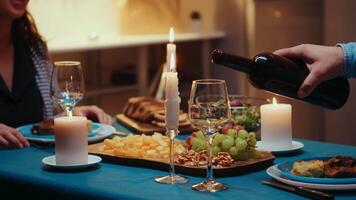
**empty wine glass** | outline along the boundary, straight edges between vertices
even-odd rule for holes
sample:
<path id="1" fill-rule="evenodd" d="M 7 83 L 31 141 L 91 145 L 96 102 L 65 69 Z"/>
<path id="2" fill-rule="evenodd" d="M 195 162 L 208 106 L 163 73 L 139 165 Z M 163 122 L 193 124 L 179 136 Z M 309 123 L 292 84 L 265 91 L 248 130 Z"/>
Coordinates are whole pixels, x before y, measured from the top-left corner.
<path id="1" fill-rule="evenodd" d="M 74 61 L 62 61 L 58 62 L 55 62 L 52 77 L 51 86 L 52 96 L 55 102 L 59 104 L 66 112 L 67 116 L 72 116 L 72 111 L 76 104 L 83 98 L 84 94 L 84 81 L 83 74 L 80 62 Z"/>
<path id="2" fill-rule="evenodd" d="M 206 178 L 203 182 L 193 185 L 192 188 L 198 191 L 205 192 L 215 192 L 227 189 L 229 187 L 222 183 L 215 181 L 213 177 L 212 164 L 212 153 L 211 149 L 212 139 L 212 135 L 217 132 L 217 127 L 225 123 L 230 119 L 231 113 L 227 89 L 226 84 L 224 80 L 210 79 L 205 79 L 201 80 L 197 80 L 193 81 L 189 102 L 189 116 L 190 120 L 199 130 L 203 132 L 207 140 L 207 173 Z"/>

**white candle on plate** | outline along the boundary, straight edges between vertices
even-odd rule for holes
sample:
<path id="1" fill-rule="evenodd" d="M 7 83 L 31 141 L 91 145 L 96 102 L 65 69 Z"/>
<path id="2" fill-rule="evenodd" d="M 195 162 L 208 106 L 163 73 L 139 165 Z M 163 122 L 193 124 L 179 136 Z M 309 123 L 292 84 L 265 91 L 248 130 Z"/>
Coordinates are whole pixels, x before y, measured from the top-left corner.
<path id="1" fill-rule="evenodd" d="M 262 146 L 275 149 L 282 149 L 289 148 L 292 143 L 292 106 L 289 104 L 277 104 L 276 100 L 277 99 L 273 98 L 273 103 L 269 104 L 261 105 L 260 109 L 261 113 L 261 142 Z"/>
<path id="2" fill-rule="evenodd" d="M 67 165 L 84 164 L 88 163 L 88 153 L 87 146 L 88 148 L 87 136 L 88 132 L 87 121 L 87 117 L 78 116 L 74 116 L 70 117 L 66 116 L 64 117 L 54 118 L 55 136 L 55 149 L 56 165 Z"/>
<path id="3" fill-rule="evenodd" d="M 178 81 L 178 75 L 176 71 L 176 66 L 175 45 L 173 44 L 174 40 L 174 32 L 172 27 L 169 34 L 170 36 L 170 44 L 167 45 L 167 63 L 168 65 L 166 75 L 166 86 L 165 90 L 166 94 L 165 107 L 165 121 L 167 129 L 176 129 L 178 128 L 179 118 L 180 102 L 181 100 L 179 96 Z"/>

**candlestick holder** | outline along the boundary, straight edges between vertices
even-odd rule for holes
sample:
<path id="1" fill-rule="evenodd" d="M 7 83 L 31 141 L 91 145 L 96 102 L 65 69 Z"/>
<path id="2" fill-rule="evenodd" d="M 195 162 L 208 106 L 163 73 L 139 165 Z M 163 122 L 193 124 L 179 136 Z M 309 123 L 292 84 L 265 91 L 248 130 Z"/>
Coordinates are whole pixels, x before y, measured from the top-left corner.
<path id="1" fill-rule="evenodd" d="M 155 178 L 155 182 L 165 184 L 183 184 L 188 182 L 189 180 L 188 178 L 183 176 L 179 176 L 175 174 L 174 157 L 175 152 L 174 149 L 174 139 L 178 133 L 179 133 L 178 128 L 172 129 L 168 129 L 167 127 L 166 136 L 169 137 L 170 161 L 169 163 L 170 167 L 170 174 L 167 176 L 166 176 Z"/>

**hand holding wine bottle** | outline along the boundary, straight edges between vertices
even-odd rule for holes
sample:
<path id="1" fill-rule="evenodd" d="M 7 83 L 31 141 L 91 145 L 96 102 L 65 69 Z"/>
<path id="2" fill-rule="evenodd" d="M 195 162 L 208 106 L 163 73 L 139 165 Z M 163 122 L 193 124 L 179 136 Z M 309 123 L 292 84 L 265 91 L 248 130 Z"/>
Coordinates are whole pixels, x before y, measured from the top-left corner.
<path id="1" fill-rule="evenodd" d="M 318 106 L 329 109 L 339 109 L 345 104 L 348 98 L 350 87 L 346 78 L 341 76 L 343 71 L 343 63 L 340 59 L 340 52 L 333 52 L 337 49 L 323 49 L 327 47 L 322 47 L 310 46 L 315 50 L 306 49 L 303 47 L 296 47 L 282 51 L 283 56 L 267 52 L 258 54 L 251 59 L 226 53 L 220 50 L 214 50 L 211 55 L 211 59 L 212 63 L 222 65 L 243 72 L 247 74 L 251 83 L 257 88 L 272 92 L 273 93 L 300 100 Z M 356 64 L 356 55 L 355 57 L 355 66 Z"/>
<path id="2" fill-rule="evenodd" d="M 344 63 L 344 58 L 342 49 L 340 47 L 328 46 L 324 46 L 308 44 L 303 44 L 294 47 L 281 49 L 274 52 L 276 54 L 280 56 L 287 57 L 293 59 L 303 59 L 307 66 L 310 72 L 309 74 L 303 82 L 298 91 L 298 95 L 301 99 L 307 96 L 322 82 L 342 75 Z"/>

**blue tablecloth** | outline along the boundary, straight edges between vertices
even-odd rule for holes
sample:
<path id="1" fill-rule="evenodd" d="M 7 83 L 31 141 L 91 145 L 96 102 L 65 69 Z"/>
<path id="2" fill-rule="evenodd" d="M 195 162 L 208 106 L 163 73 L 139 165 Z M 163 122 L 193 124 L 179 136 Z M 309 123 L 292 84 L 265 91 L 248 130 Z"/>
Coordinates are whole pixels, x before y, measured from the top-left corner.
<path id="1" fill-rule="evenodd" d="M 226 183 L 231 187 L 229 190 L 216 193 L 199 193 L 191 189 L 192 183 L 200 182 L 204 178 L 190 177 L 190 183 L 183 185 L 169 185 L 157 184 L 152 180 L 156 177 L 168 174 L 160 171 L 135 167 L 122 166 L 106 163 L 100 163 L 100 167 L 94 170 L 75 172 L 62 172 L 46 170 L 43 166 L 41 161 L 43 157 L 55 154 L 53 149 L 38 149 L 32 148 L 13 150 L 0 150 L 0 199 L 6 199 L 4 195 L 8 192 L 17 192 L 11 195 L 36 195 L 37 199 L 42 198 L 49 198 L 56 197 L 60 199 L 71 197 L 77 199 L 81 198 L 86 199 L 178 199 L 281 199 L 304 199 L 303 197 L 261 184 L 261 181 L 269 178 L 265 171 L 260 171 L 240 176 L 227 178 L 221 178 L 218 180 Z M 304 140 L 300 140 L 305 144 L 304 153 L 290 157 L 278 157 L 275 161 L 275 163 L 291 160 L 317 156 L 328 156 L 338 154 L 356 156 L 356 147 Z M 336 194 L 337 199 L 355 199 L 356 192 Z M 118 129 L 125 130 L 122 126 L 116 125 Z"/>

